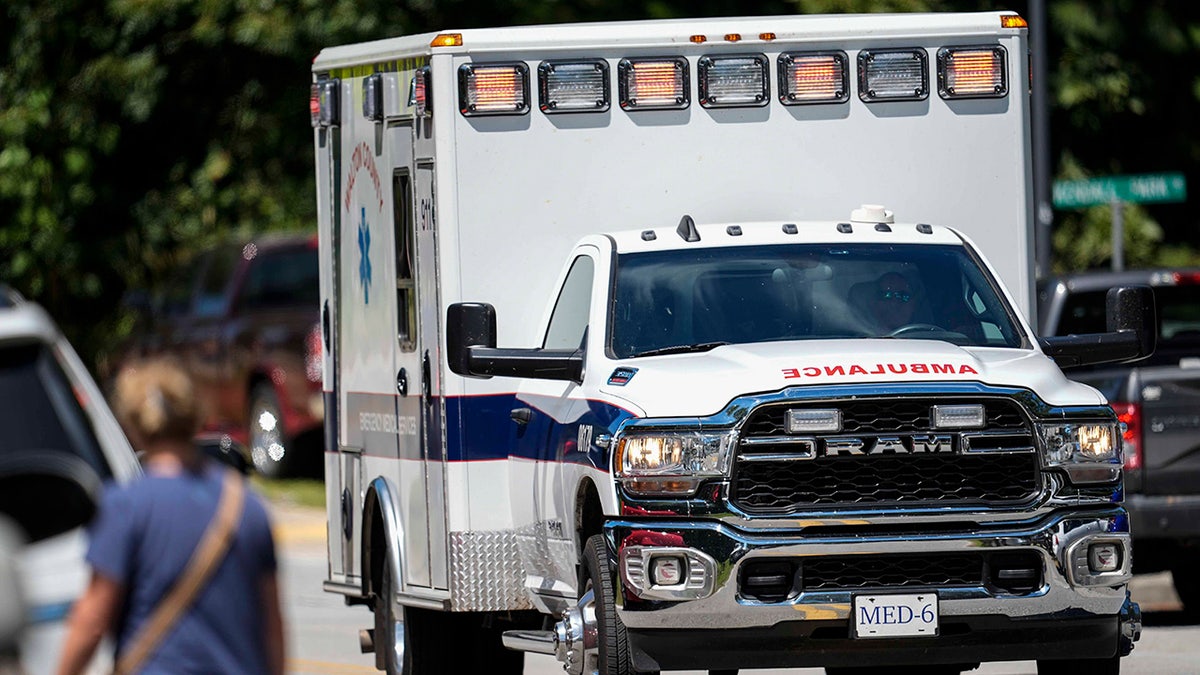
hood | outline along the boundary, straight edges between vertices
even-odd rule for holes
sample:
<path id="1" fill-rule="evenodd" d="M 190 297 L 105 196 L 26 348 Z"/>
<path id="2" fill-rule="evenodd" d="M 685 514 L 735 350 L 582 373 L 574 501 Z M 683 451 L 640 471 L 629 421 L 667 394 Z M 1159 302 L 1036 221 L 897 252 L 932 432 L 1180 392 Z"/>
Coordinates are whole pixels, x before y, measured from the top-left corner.
<path id="1" fill-rule="evenodd" d="M 902 339 L 858 339 L 761 343 L 723 346 L 704 353 L 659 356 L 624 360 L 602 388 L 603 393 L 629 402 L 650 417 L 693 417 L 717 414 L 732 400 L 743 395 L 773 392 L 792 387 L 882 383 L 892 385 L 908 382 L 980 382 L 988 385 L 1029 389 L 1050 405 L 1096 405 L 1106 402 L 1093 388 L 1068 380 L 1054 362 L 1039 351 L 1025 349 L 961 347 L 942 341 Z"/>

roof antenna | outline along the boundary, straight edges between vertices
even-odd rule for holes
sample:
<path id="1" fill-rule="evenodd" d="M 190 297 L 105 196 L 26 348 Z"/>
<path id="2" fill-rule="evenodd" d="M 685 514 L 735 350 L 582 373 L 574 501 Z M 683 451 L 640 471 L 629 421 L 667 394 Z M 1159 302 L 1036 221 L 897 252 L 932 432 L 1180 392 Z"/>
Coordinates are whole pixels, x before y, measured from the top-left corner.
<path id="1" fill-rule="evenodd" d="M 680 221 L 676 231 L 679 236 L 686 242 L 695 242 L 700 241 L 700 236 L 693 220 L 689 215 L 684 215 Z"/>

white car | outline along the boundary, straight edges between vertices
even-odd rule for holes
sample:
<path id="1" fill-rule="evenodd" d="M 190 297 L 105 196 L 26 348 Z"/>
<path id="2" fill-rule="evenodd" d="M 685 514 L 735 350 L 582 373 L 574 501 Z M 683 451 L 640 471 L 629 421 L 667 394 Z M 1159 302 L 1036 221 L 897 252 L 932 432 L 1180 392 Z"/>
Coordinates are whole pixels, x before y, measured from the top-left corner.
<path id="1" fill-rule="evenodd" d="M 6 602 L 1 604 L 24 607 L 23 627 L 16 641 L 22 670 L 29 675 L 54 672 L 65 631 L 65 620 L 74 601 L 85 588 L 91 572 L 84 558 L 87 542 L 85 526 L 94 512 L 104 481 L 127 482 L 140 474 L 139 462 L 92 376 L 44 309 L 8 289 L 0 289 L 0 517 L 15 522 L 25 539 L 13 558 L 20 604 Z M 111 646 L 103 646 L 90 672 L 111 672 Z"/>

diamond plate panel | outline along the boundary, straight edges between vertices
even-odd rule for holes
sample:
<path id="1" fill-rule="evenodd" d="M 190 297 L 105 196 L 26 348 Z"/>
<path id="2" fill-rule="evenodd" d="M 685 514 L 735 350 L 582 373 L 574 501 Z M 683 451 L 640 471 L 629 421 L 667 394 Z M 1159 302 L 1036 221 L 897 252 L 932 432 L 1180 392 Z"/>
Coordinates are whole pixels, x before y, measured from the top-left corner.
<path id="1" fill-rule="evenodd" d="M 450 536 L 450 591 L 453 608 L 460 611 L 496 611 L 534 608 L 523 588 L 524 575 L 516 533 L 512 531 L 489 531 L 485 532 L 453 532 Z"/>

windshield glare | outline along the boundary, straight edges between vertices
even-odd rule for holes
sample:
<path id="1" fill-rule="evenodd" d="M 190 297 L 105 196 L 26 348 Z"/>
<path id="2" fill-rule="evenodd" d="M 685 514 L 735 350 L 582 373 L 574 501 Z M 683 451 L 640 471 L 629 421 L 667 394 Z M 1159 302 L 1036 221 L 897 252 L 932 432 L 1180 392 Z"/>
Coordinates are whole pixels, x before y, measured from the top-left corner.
<path id="1" fill-rule="evenodd" d="M 617 262 L 615 302 L 610 347 L 619 359 L 675 347 L 794 340 L 882 337 L 942 340 L 963 346 L 1021 347 L 1022 339 L 1007 305 L 1000 299 L 992 282 L 964 247 L 917 245 L 831 245 L 797 244 L 696 249 L 619 255 Z"/>

